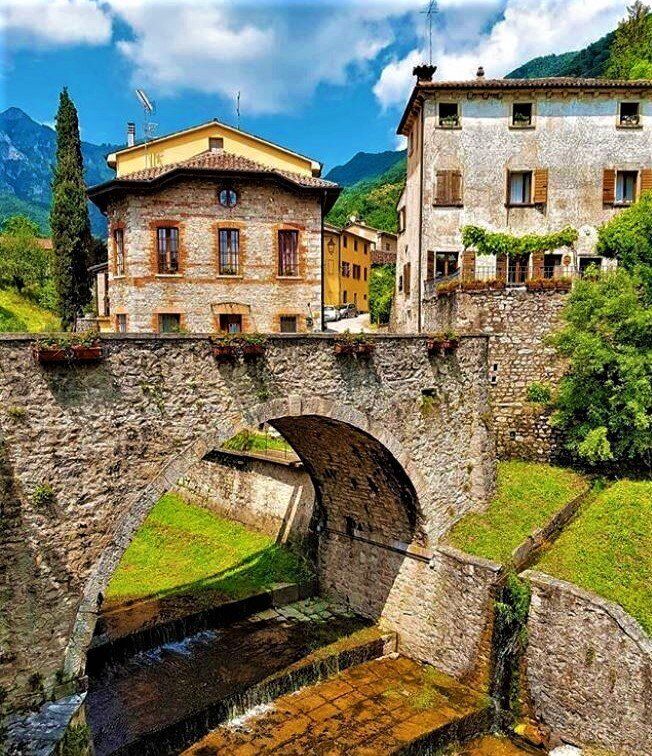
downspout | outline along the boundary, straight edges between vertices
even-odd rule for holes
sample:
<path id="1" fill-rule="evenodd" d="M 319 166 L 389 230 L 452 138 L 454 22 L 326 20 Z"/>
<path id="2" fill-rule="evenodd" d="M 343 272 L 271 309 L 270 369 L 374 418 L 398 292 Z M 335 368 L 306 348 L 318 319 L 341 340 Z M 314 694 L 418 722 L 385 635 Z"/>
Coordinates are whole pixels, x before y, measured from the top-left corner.
<path id="1" fill-rule="evenodd" d="M 425 100 L 422 99 L 420 117 L 420 184 L 419 207 L 419 231 L 418 254 L 418 263 L 417 267 L 418 279 L 417 293 L 418 297 L 417 308 L 417 332 L 421 334 L 422 328 L 422 258 L 423 236 L 423 207 L 424 185 L 424 155 L 425 151 L 424 138 L 424 122 Z"/>

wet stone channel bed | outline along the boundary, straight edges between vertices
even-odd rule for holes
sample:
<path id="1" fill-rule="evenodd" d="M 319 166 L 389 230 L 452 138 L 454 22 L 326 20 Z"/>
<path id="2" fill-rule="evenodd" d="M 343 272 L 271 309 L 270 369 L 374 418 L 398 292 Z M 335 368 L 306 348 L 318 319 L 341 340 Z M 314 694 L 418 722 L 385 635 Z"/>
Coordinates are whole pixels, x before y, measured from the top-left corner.
<path id="1" fill-rule="evenodd" d="M 205 630 L 178 642 L 168 643 L 96 669 L 90 676 L 86 707 L 87 719 L 91 729 L 96 756 L 112 754 L 156 754 L 177 753 L 197 740 L 214 727 L 252 706 L 313 681 L 315 677 L 301 680 L 308 662 L 318 666 L 320 651 L 330 644 L 345 644 L 343 639 L 369 626 L 369 622 L 340 607 L 314 598 L 275 609 L 269 609 L 224 628 Z M 294 683 L 285 674 L 288 670 L 297 677 Z M 380 634 L 375 637 L 380 644 Z"/>
<path id="2" fill-rule="evenodd" d="M 471 737 L 490 727 L 493 708 L 488 698 L 468 688 L 446 675 L 410 659 L 394 654 L 349 668 L 333 678 L 281 697 L 269 705 L 255 709 L 245 716 L 223 725 L 185 752 L 183 756 L 251 756 L 266 754 L 342 756 L 352 754 L 363 756 L 397 753 L 429 753 L 456 740 Z"/>

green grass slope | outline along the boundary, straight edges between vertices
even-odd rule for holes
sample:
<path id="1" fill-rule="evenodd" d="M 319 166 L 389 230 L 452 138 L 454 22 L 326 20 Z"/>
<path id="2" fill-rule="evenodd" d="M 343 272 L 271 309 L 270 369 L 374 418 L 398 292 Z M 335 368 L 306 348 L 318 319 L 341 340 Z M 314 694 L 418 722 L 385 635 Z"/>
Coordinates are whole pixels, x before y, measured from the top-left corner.
<path id="1" fill-rule="evenodd" d="M 19 332 L 32 332 L 55 331 L 60 328 L 59 318 L 51 312 L 40 307 L 29 299 L 10 289 L 0 289 L 0 332 L 4 333 Z"/>
<path id="2" fill-rule="evenodd" d="M 484 512 L 467 514 L 447 533 L 446 540 L 450 545 L 469 553 L 503 563 L 508 561 L 513 551 L 535 530 L 545 525 L 555 513 L 577 496 L 588 489 L 588 484 L 584 478 L 573 471 L 545 464 L 520 461 L 499 462 L 497 493 L 495 498 Z"/>
<path id="3" fill-rule="evenodd" d="M 619 604 L 638 621 L 648 633 L 652 635 L 652 481 L 639 481 L 621 480 L 589 501 L 535 568 L 598 594 Z"/>
<path id="4" fill-rule="evenodd" d="M 361 181 L 344 190 L 333 208 L 327 217 L 327 221 L 338 226 L 343 226 L 349 219 L 351 215 L 355 215 L 372 227 L 391 232 L 397 232 L 396 205 L 405 184 L 406 160 L 402 159 L 394 165 L 386 172 L 375 178 Z"/>
<path id="5" fill-rule="evenodd" d="M 130 544 L 110 582 L 106 595 L 107 604 L 111 605 L 155 595 L 170 595 L 208 590 L 222 594 L 225 599 L 237 599 L 263 590 L 278 582 L 294 582 L 308 577 L 307 565 L 288 549 L 275 543 L 273 538 L 253 531 L 240 524 L 220 517 L 208 510 L 186 502 L 180 496 L 168 493 L 158 501 Z"/>

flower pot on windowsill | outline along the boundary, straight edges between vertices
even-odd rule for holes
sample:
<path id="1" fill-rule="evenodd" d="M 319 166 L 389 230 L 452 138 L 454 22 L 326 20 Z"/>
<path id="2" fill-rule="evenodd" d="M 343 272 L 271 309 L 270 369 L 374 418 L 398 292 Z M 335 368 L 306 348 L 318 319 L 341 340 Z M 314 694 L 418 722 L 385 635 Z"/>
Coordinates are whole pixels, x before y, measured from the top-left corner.
<path id="1" fill-rule="evenodd" d="M 445 338 L 441 343 L 441 349 L 446 353 L 450 353 L 456 350 L 459 343 L 457 339 L 453 338 Z"/>
<path id="2" fill-rule="evenodd" d="M 360 342 L 356 345 L 356 349 L 355 353 L 360 356 L 367 357 L 373 353 L 375 349 L 375 344 L 368 342 Z"/>
<path id="3" fill-rule="evenodd" d="M 245 360 L 254 360 L 262 358 L 264 355 L 264 345 L 256 343 L 248 343 L 246 342 L 241 345 L 242 355 Z"/>
<path id="4" fill-rule="evenodd" d="M 375 344 L 370 341 L 359 339 L 347 339 L 343 338 L 336 341 L 334 345 L 334 353 L 338 356 L 353 356 L 368 357 L 375 351 Z"/>
<path id="5" fill-rule="evenodd" d="M 38 362 L 50 364 L 96 362 L 101 360 L 104 356 L 102 348 L 99 344 L 63 346 L 59 345 L 50 345 L 36 344 L 33 350 L 34 357 Z"/>
<path id="6" fill-rule="evenodd" d="M 426 347 L 428 355 L 433 356 L 438 356 L 443 353 L 443 339 L 432 337 L 427 339 Z"/>
<path id="7" fill-rule="evenodd" d="M 234 344 L 228 343 L 214 343 L 212 347 L 212 356 L 219 362 L 227 362 L 235 360 L 236 356 L 236 349 Z"/>

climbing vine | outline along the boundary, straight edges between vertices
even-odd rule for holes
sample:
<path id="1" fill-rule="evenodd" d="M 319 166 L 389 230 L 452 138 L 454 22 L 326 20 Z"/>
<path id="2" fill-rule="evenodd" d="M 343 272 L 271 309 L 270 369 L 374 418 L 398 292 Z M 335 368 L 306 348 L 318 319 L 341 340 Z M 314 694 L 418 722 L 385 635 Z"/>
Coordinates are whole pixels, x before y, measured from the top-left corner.
<path id="1" fill-rule="evenodd" d="M 573 245 L 578 240 L 578 232 L 574 228 L 568 227 L 556 232 L 548 234 L 529 234 L 518 236 L 502 232 L 492 232 L 475 225 L 467 225 L 462 228 L 462 239 L 465 249 L 472 247 L 481 255 L 499 255 L 503 254 L 515 257 L 522 257 L 534 253 L 539 253 Z"/>

